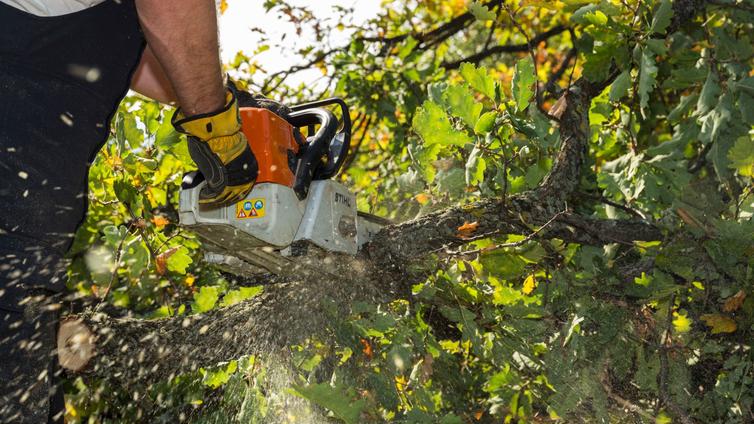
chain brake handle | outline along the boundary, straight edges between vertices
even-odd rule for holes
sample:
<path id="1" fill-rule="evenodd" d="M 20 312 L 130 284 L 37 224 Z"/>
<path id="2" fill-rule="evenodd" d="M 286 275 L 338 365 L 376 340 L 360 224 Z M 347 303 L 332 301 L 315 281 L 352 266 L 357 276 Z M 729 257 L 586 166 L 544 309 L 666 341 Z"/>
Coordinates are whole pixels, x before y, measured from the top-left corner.
<path id="1" fill-rule="evenodd" d="M 299 198 L 303 199 L 308 193 L 309 186 L 313 180 L 320 180 L 332 178 L 339 172 L 350 149 L 351 133 L 352 126 L 348 106 L 341 98 L 330 98 L 290 107 L 293 111 L 288 117 L 288 121 L 297 128 L 308 127 L 311 135 L 316 124 L 320 126 L 315 134 L 307 138 L 307 143 L 302 147 L 302 151 L 296 172 L 296 179 L 293 188 Z M 343 118 L 339 121 L 332 112 L 324 107 L 338 104 Z M 322 162 L 326 154 L 327 162 Z"/>

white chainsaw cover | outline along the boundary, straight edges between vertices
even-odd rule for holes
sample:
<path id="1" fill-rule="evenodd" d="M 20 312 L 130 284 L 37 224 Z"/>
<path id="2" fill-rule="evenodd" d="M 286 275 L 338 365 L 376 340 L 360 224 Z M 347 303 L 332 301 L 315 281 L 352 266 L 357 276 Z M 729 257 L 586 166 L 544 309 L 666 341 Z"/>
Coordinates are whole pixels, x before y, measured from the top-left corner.
<path id="1" fill-rule="evenodd" d="M 256 184 L 245 200 L 219 208 L 199 205 L 199 193 L 205 182 L 196 187 L 182 190 L 180 194 L 180 224 L 189 227 L 203 227 L 218 225 L 230 226 L 253 237 L 256 241 L 243 237 L 249 247 L 271 246 L 276 247 L 286 247 L 293 242 L 303 215 L 303 203 L 298 200 L 294 191 L 289 187 L 272 183 Z M 211 240 L 220 246 L 224 245 L 226 240 Z M 211 238 L 211 232 L 199 231 L 203 236 Z M 222 231 L 222 236 L 227 236 L 227 231 Z"/>
<path id="2" fill-rule="evenodd" d="M 289 246 L 295 241 L 307 241 L 328 251 L 356 254 L 359 246 L 366 241 L 358 238 L 371 238 L 373 228 L 358 228 L 365 225 L 357 216 L 355 196 L 344 186 L 330 180 L 312 181 L 307 198 L 300 202 L 292 189 L 286 186 L 272 183 L 258 183 L 244 200 L 219 208 L 199 205 L 199 193 L 205 182 L 191 189 L 183 189 L 180 194 L 180 224 L 194 230 L 205 240 L 231 255 L 247 248 L 267 248 L 280 249 Z"/>
<path id="3" fill-rule="evenodd" d="M 330 180 L 320 180 L 312 182 L 307 199 L 305 212 L 300 226 L 294 240 L 306 240 L 329 251 L 356 254 L 358 249 L 357 238 L 357 213 L 355 196 L 344 186 Z"/>

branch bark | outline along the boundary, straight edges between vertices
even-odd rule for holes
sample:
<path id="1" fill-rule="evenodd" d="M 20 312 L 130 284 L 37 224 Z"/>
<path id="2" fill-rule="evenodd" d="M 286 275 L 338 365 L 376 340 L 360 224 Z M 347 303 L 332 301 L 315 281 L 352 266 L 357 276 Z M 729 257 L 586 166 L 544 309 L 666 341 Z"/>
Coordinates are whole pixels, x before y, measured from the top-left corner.
<path id="1" fill-rule="evenodd" d="M 462 59 L 443 63 L 441 67 L 450 70 L 459 68 L 461 64 L 465 62 L 478 63 L 484 59 L 497 54 L 506 53 L 528 52 L 542 41 L 545 41 L 552 37 L 568 30 L 568 28 L 562 25 L 557 26 L 540 34 L 532 38 L 530 43 L 517 44 L 511 45 L 500 45 L 491 47 Z"/>

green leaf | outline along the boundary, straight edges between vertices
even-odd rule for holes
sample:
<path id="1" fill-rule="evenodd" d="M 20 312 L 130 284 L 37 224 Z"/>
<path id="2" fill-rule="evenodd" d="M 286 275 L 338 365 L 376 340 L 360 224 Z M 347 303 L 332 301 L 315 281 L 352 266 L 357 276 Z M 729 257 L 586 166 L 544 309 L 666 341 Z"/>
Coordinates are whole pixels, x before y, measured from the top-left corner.
<path id="1" fill-rule="evenodd" d="M 738 103 L 741 114 L 744 121 L 749 125 L 754 126 L 754 96 L 748 94 L 744 92 L 740 92 L 738 98 Z"/>
<path id="2" fill-rule="evenodd" d="M 733 146 L 729 151 L 727 156 L 730 162 L 729 166 L 743 176 L 754 177 L 754 140 L 748 136 L 743 136 L 738 138 Z"/>
<path id="3" fill-rule="evenodd" d="M 687 113 L 698 99 L 698 96 L 695 94 L 686 96 L 682 96 L 681 100 L 677 106 L 669 113 L 667 118 L 670 122 L 674 123 L 679 121 L 681 117 Z"/>
<path id="4" fill-rule="evenodd" d="M 612 85 L 609 94 L 609 98 L 611 102 L 617 102 L 626 95 L 631 84 L 630 71 L 626 70 L 621 73 L 615 80 Z"/>
<path id="5" fill-rule="evenodd" d="M 653 18 L 650 30 L 651 33 L 657 33 L 661 34 L 665 32 L 671 21 L 673 13 L 672 5 L 671 0 L 661 0 L 660 4 L 653 17 Z"/>
<path id="6" fill-rule="evenodd" d="M 181 246 L 177 251 L 168 257 L 167 262 L 167 266 L 168 270 L 181 274 L 185 274 L 188 267 L 193 261 L 187 248 Z"/>
<path id="7" fill-rule="evenodd" d="M 218 300 L 220 288 L 217 286 L 202 286 L 198 292 L 194 293 L 193 297 L 194 301 L 191 306 L 193 311 L 196 313 L 203 313 L 212 310 L 215 306 Z"/>
<path id="8" fill-rule="evenodd" d="M 231 291 L 225 294 L 221 303 L 222 307 L 230 306 L 236 304 L 254 297 L 260 294 L 263 290 L 263 286 L 254 286 L 252 287 L 241 287 L 237 290 Z"/>
<path id="9" fill-rule="evenodd" d="M 640 74 L 638 89 L 640 98 L 640 105 L 642 116 L 646 118 L 645 112 L 649 102 L 649 96 L 652 92 L 656 84 L 656 77 L 658 70 L 654 57 L 651 52 L 644 48 L 641 55 Z"/>
<path id="10" fill-rule="evenodd" d="M 449 169 L 442 169 L 438 171 L 435 180 L 438 190 L 449 195 L 452 198 L 458 198 L 462 196 L 465 191 L 466 185 L 465 174 L 464 170 L 455 166 Z"/>
<path id="11" fill-rule="evenodd" d="M 294 386 L 291 390 L 292 393 L 316 404 L 333 412 L 336 417 L 348 424 L 357 424 L 361 422 L 361 413 L 366 406 L 366 400 L 362 398 L 354 401 L 348 394 L 346 388 L 340 385 L 332 386 L 327 383 L 320 383 L 303 386 Z"/>
<path id="12" fill-rule="evenodd" d="M 646 41 L 646 45 L 648 49 L 657 55 L 661 56 L 666 54 L 668 50 L 667 46 L 665 44 L 665 39 L 650 39 Z"/>
<path id="13" fill-rule="evenodd" d="M 516 109 L 521 112 L 527 108 L 534 93 L 533 85 L 535 84 L 536 80 L 535 70 L 531 58 L 528 56 L 517 62 L 515 66 L 515 72 L 512 81 L 512 92 L 516 105 Z"/>
<path id="14" fill-rule="evenodd" d="M 703 127 L 699 138 L 712 143 L 712 146 L 709 151 L 707 157 L 712 163 L 717 174 L 721 179 L 726 180 L 732 176 L 731 165 L 728 154 L 734 143 L 736 138 L 735 129 L 739 127 L 732 120 L 732 112 L 733 106 L 731 93 L 726 93 L 721 96 L 717 105 L 714 110 L 705 116 Z"/>
<path id="15" fill-rule="evenodd" d="M 699 96 L 695 113 L 696 116 L 702 116 L 714 108 L 718 101 L 721 91 L 718 77 L 715 71 L 710 71 L 708 74 Z"/>
<path id="16" fill-rule="evenodd" d="M 754 96 L 754 76 L 748 77 L 742 79 L 735 84 L 735 91 L 746 93 L 750 96 Z"/>
<path id="17" fill-rule="evenodd" d="M 485 95 L 491 99 L 496 101 L 496 82 L 488 73 L 486 68 L 482 67 L 477 68 L 476 66 L 470 63 L 462 63 L 459 70 L 461 75 L 468 84 L 477 91 Z"/>
<path id="18" fill-rule="evenodd" d="M 607 15 L 600 9 L 603 5 L 595 4 L 589 4 L 580 8 L 574 12 L 570 19 L 574 22 L 583 25 L 587 25 L 604 26 L 608 21 Z"/>
<path id="19" fill-rule="evenodd" d="M 214 389 L 218 388 L 224 385 L 229 381 L 231 377 L 238 369 L 238 362 L 235 359 L 226 366 L 213 371 L 209 371 L 202 368 L 199 370 L 202 375 L 202 382 L 204 385 Z"/>
<path id="20" fill-rule="evenodd" d="M 448 145 L 463 146 L 472 142 L 471 139 L 465 132 L 454 129 L 451 124 L 445 111 L 439 106 L 433 102 L 429 101 L 425 101 L 421 108 L 417 110 L 412 122 L 413 128 L 419 135 L 427 146 L 438 145 Z"/>
<path id="21" fill-rule="evenodd" d="M 482 156 L 482 150 L 477 147 L 474 147 L 471 152 L 465 166 L 465 171 L 466 185 L 473 186 L 480 184 L 484 181 L 484 173 L 486 169 L 486 162 Z"/>
<path id="22" fill-rule="evenodd" d="M 156 147 L 164 149 L 169 149 L 181 141 L 180 135 L 174 128 L 171 122 L 172 117 L 175 111 L 170 112 L 172 113 L 164 113 L 162 121 L 155 134 L 155 140 L 154 142 Z"/>
<path id="23" fill-rule="evenodd" d="M 445 103 L 450 109 L 451 113 L 455 116 L 461 118 L 470 128 L 474 128 L 476 124 L 483 107 L 483 105 L 475 100 L 472 91 L 466 85 L 454 84 L 447 88 L 443 96 Z"/>
<path id="24" fill-rule="evenodd" d="M 488 9 L 488 8 L 477 1 L 473 1 L 468 5 L 469 11 L 477 20 L 484 22 L 487 21 L 494 21 L 496 18 L 496 14 Z"/>
<path id="25" fill-rule="evenodd" d="M 483 114 L 478 120 L 474 128 L 475 133 L 480 134 L 485 134 L 490 132 L 494 129 L 494 125 L 497 117 L 497 113 L 493 111 Z"/>

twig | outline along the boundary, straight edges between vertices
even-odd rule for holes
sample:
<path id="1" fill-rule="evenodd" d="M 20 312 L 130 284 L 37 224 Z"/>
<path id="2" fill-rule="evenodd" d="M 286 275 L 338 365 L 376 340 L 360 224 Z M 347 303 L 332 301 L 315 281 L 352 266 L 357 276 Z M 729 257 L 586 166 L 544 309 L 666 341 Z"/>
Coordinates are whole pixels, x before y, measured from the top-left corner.
<path id="1" fill-rule="evenodd" d="M 373 119 L 373 115 L 369 115 L 366 119 L 363 120 L 364 124 L 361 126 L 362 134 L 357 143 L 352 149 L 352 151 L 345 161 L 342 167 L 342 173 L 348 170 L 354 161 L 359 151 L 362 144 L 365 139 L 370 126 Z"/>
<path id="2" fill-rule="evenodd" d="M 601 380 L 602 385 L 608 397 L 614 401 L 622 407 L 630 412 L 635 413 L 653 422 L 655 421 L 655 417 L 639 406 L 615 393 L 614 392 L 609 380 L 609 377 L 605 371 L 605 374 Z"/>
<path id="3" fill-rule="evenodd" d="M 459 68 L 463 62 L 478 63 L 482 60 L 493 55 L 503 53 L 523 53 L 531 50 L 532 43 L 535 45 L 567 30 L 569 28 L 559 25 L 549 30 L 535 36 L 531 40 L 527 39 L 527 43 L 523 44 L 500 45 L 489 48 L 477 53 L 461 59 L 450 62 L 445 62 L 440 65 L 444 68 L 450 70 Z"/>
<path id="4" fill-rule="evenodd" d="M 115 257 L 114 266 L 108 285 L 104 293 L 100 296 L 98 301 L 93 310 L 95 313 L 99 311 L 104 301 L 107 297 L 117 276 L 118 269 L 122 254 L 122 249 L 125 241 L 127 237 L 128 232 L 127 232 L 121 239 L 117 248 Z"/>
<path id="5" fill-rule="evenodd" d="M 648 218 L 644 212 L 616 202 L 609 200 L 605 196 L 601 195 L 595 195 L 587 193 L 578 193 L 578 195 L 590 198 L 597 200 L 602 203 L 609 205 L 622 210 L 640 219 L 646 220 Z"/>
<path id="6" fill-rule="evenodd" d="M 541 232 L 544 230 L 554 222 L 562 215 L 568 211 L 564 210 L 557 213 L 544 224 L 540 227 L 532 232 L 523 239 L 516 242 L 503 243 L 479 249 L 468 251 L 446 251 L 445 253 L 451 256 L 466 256 L 497 250 L 503 248 L 512 248 L 519 247 L 527 243 L 536 237 Z"/>
<path id="7" fill-rule="evenodd" d="M 152 260 L 156 266 L 158 255 L 155 250 L 148 238 L 144 230 L 143 226 L 136 225 L 137 230 L 149 252 Z M 164 277 L 168 280 L 177 295 L 178 292 L 178 288 L 176 284 L 168 273 L 164 273 Z M 138 219 L 131 209 L 130 204 L 123 202 L 133 221 L 137 221 Z"/>
<path id="8" fill-rule="evenodd" d="M 564 75 L 569 66 L 570 61 L 576 57 L 578 52 L 576 48 L 572 47 L 568 52 L 565 57 L 560 64 L 558 68 L 550 77 L 544 86 L 545 90 L 552 94 L 558 95 L 555 89 L 557 85 L 557 81 Z"/>

